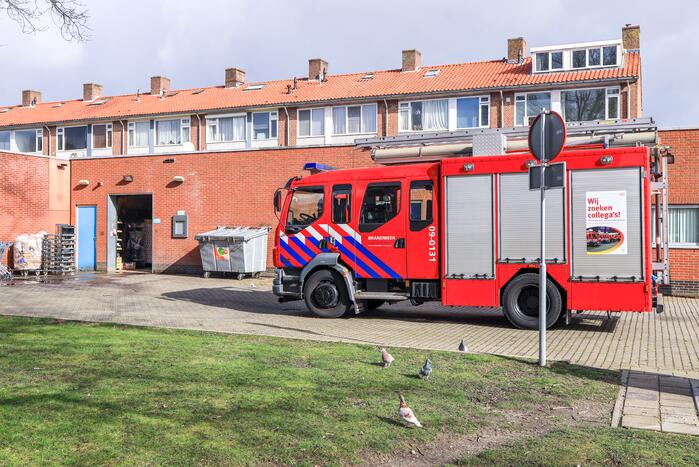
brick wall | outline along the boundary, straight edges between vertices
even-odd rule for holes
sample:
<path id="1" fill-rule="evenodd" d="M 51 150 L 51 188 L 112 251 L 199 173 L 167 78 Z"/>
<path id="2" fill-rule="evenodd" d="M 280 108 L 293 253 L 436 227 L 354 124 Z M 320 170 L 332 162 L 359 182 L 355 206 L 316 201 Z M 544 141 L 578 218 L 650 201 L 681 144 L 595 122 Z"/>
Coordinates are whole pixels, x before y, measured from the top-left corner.
<path id="1" fill-rule="evenodd" d="M 43 230 L 52 230 L 49 221 L 49 159 L 44 157 L 28 156 L 0 152 L 0 211 L 1 215 L 0 228 L 0 241 L 5 242 L 9 241 L 14 242 L 15 237 L 24 233 L 33 233 Z M 7 264 L 7 253 L 3 261 Z"/>
<path id="2" fill-rule="evenodd" d="M 674 205 L 699 205 L 699 129 L 691 129 L 689 130 L 672 130 L 660 132 L 660 140 L 662 144 L 672 146 L 675 157 L 675 163 L 669 166 L 669 204 Z M 671 282 L 669 291 L 673 294 L 699 296 L 699 248 L 670 248 L 670 276 Z"/>
<path id="3" fill-rule="evenodd" d="M 97 260 L 99 269 L 105 269 L 107 260 L 107 195 L 153 193 L 153 217 L 161 219 L 161 223 L 154 225 L 153 250 L 154 271 L 177 272 L 201 272 L 200 260 L 195 235 L 222 225 L 276 225 L 277 220 L 273 212 L 272 199 L 274 191 L 294 175 L 303 175 L 302 168 L 305 162 L 315 161 L 341 168 L 368 166 L 373 163 L 368 152 L 344 147 L 246 151 L 213 153 L 75 160 L 72 164 L 72 218 L 75 223 L 75 205 L 96 205 L 98 218 L 97 231 Z M 179 211 L 185 211 L 189 218 L 189 239 L 171 239 L 171 217 Z M 184 184 L 172 184 L 172 177 L 179 174 L 185 178 Z M 86 179 L 90 181 L 89 187 L 76 187 L 75 180 Z M 133 182 L 124 184 L 121 180 L 126 173 L 134 176 Z M 271 258 L 272 235 L 270 235 L 268 265 L 272 267 Z M 174 163 L 164 164 L 163 159 L 175 159 Z"/>

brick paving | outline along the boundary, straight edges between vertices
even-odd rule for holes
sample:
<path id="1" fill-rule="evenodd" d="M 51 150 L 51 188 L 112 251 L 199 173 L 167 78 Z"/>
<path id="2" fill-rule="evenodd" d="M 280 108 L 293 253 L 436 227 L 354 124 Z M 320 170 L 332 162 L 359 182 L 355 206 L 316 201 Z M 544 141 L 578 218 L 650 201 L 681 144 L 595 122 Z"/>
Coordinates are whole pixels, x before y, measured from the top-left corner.
<path id="1" fill-rule="evenodd" d="M 405 346 L 428 349 L 455 350 L 462 337 L 471 351 L 521 357 L 537 357 L 538 333 L 512 328 L 499 310 L 469 308 L 443 308 L 432 305 L 413 307 L 408 304 L 385 306 L 381 314 L 331 320 L 315 319 L 305 310 L 302 302 L 279 303 L 271 293 L 271 281 L 267 279 L 237 281 L 225 279 L 127 273 L 123 274 L 83 274 L 73 278 L 45 283 L 15 281 L 15 285 L 0 288 L 0 313 L 4 314 L 192 329 L 333 341 L 342 341 L 387 346 Z M 614 314 L 608 320 L 605 313 L 587 313 L 591 319 L 577 320 L 569 326 L 560 325 L 549 331 L 549 359 L 608 369 L 631 369 L 699 377 L 699 300 L 666 296 L 666 312 L 659 315 L 652 313 L 630 313 Z"/>

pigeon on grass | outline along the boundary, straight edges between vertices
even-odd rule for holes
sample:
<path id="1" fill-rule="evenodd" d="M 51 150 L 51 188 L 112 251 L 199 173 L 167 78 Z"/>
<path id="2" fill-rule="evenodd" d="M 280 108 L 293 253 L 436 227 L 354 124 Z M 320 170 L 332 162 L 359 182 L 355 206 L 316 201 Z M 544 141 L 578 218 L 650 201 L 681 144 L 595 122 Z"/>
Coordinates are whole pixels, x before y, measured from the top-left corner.
<path id="1" fill-rule="evenodd" d="M 400 403 L 399 407 L 398 414 L 401 419 L 407 426 L 418 427 L 422 427 L 422 425 L 416 417 L 412 409 L 408 407 L 402 394 L 399 391 L 398 394 Z"/>
<path id="2" fill-rule="evenodd" d="M 382 365 L 384 368 L 388 368 L 393 362 L 395 360 L 393 356 L 384 348 L 382 348 L 381 351 L 382 361 Z"/>
<path id="3" fill-rule="evenodd" d="M 430 359 L 428 357 L 419 372 L 419 377 L 422 379 L 427 379 L 431 376 L 432 370 L 432 363 Z"/>

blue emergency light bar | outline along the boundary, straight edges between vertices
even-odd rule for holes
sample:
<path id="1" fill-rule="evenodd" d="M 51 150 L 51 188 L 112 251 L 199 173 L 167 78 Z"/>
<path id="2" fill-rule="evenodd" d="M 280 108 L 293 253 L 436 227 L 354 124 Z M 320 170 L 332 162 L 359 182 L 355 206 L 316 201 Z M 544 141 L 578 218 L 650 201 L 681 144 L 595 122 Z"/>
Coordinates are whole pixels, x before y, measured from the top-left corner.
<path id="1" fill-rule="evenodd" d="M 303 169 L 306 170 L 320 172 L 325 172 L 335 170 L 337 170 L 337 168 L 324 164 L 320 163 L 312 162 L 305 164 Z"/>

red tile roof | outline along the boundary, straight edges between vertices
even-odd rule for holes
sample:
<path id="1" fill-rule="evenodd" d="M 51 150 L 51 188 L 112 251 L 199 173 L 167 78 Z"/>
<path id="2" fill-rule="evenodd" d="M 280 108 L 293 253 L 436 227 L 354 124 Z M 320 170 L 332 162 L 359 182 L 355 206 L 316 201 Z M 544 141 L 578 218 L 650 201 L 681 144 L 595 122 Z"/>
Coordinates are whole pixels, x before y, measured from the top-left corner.
<path id="1" fill-rule="evenodd" d="M 446 93 L 574 83 L 603 80 L 637 79 L 640 75 L 640 57 L 637 53 L 624 54 L 624 66 L 620 68 L 593 69 L 555 73 L 531 74 L 531 59 L 527 59 L 521 64 L 511 64 L 501 60 L 423 67 L 417 72 L 402 72 L 398 70 L 375 71 L 371 79 L 362 78 L 368 73 L 358 73 L 327 76 L 327 81 L 319 83 L 315 80 L 299 79 L 297 89 L 288 94 L 287 85 L 293 85 L 293 79 L 246 84 L 236 88 L 226 88 L 222 86 L 173 91 L 163 99 L 155 95 L 141 94 L 139 98 L 134 94 L 106 97 L 106 102 L 98 105 L 80 100 L 42 103 L 33 107 L 24 108 L 20 106 L 8 107 L 6 113 L 0 106 L 0 127 L 67 122 L 90 121 L 104 119 L 125 119 L 131 117 L 212 111 L 224 109 L 242 109 L 266 106 L 294 106 L 304 103 L 411 95 L 425 93 Z M 423 74 L 429 69 L 440 69 L 439 75 L 431 78 L 423 78 Z M 253 84 L 265 84 L 260 90 L 245 90 Z"/>

